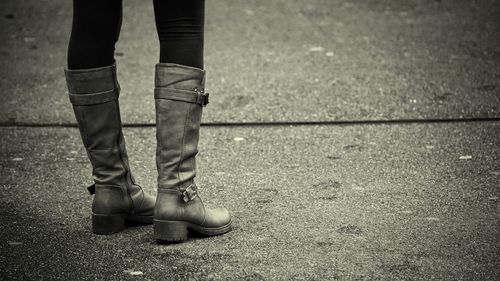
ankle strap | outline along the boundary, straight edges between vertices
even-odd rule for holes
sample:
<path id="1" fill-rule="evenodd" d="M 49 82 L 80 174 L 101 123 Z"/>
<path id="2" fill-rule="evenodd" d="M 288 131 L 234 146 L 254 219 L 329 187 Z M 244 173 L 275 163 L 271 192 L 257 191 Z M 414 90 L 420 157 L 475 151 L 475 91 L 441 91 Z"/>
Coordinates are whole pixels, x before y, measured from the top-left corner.
<path id="1" fill-rule="evenodd" d="M 160 188 L 158 189 L 158 193 L 172 193 L 182 195 L 182 198 L 184 202 L 188 202 L 194 199 L 198 196 L 197 193 L 198 189 L 195 183 L 193 183 L 186 187 L 184 191 L 179 190 L 178 188 L 172 189 L 166 189 Z"/>

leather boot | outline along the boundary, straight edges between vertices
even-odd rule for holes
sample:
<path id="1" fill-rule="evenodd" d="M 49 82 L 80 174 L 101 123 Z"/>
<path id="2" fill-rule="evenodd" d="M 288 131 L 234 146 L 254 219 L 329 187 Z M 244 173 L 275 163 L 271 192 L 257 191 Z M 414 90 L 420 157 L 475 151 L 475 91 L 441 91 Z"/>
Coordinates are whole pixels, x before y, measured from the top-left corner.
<path id="1" fill-rule="evenodd" d="M 147 194 L 137 185 L 130 171 L 124 139 L 122 132 L 118 98 L 120 89 L 116 77 L 116 68 L 114 64 L 110 66 L 91 69 L 75 70 L 65 70 L 67 84 L 70 98 L 83 142 L 93 168 L 92 173 L 95 184 L 88 189 L 90 193 L 95 194 L 92 205 L 92 228 L 94 233 L 101 234 L 109 234 L 118 232 L 124 229 L 126 220 L 149 224 L 152 224 L 155 198 Z"/>
<path id="2" fill-rule="evenodd" d="M 154 215 L 154 238 L 163 241 L 181 241 L 187 239 L 188 230 L 207 236 L 223 234 L 231 230 L 231 217 L 228 211 L 222 208 L 212 210 L 206 209 L 197 191 L 197 187 L 194 181 L 196 174 L 196 166 L 195 157 L 198 151 L 197 147 L 198 143 L 202 109 L 208 102 L 208 93 L 204 93 L 204 85 L 205 71 L 197 68 L 168 63 L 156 64 L 155 91 L 157 151 L 156 158 L 158 173 L 158 192 Z"/>

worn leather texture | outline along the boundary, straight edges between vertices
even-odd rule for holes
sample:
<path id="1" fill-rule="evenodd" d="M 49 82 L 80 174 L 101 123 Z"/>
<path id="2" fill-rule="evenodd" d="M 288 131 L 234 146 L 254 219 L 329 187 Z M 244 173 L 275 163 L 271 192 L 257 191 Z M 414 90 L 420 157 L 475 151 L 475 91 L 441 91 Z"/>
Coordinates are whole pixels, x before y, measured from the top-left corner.
<path id="1" fill-rule="evenodd" d="M 196 174 L 196 166 L 195 157 L 198 152 L 198 148 L 199 133 L 202 114 L 202 106 L 193 103 L 161 98 L 155 98 L 155 105 L 156 106 L 157 148 L 158 188 L 165 188 L 180 187 L 190 185 Z M 156 67 L 155 87 L 156 91 L 163 90 L 176 90 L 178 89 L 194 93 L 196 89 L 204 89 L 204 82 L 205 72 L 200 69 L 182 66 L 174 64 L 158 64 Z"/>
<path id="2" fill-rule="evenodd" d="M 173 191 L 164 191 L 157 194 L 157 206 L 155 209 L 155 219 L 159 220 L 176 221 L 186 221 L 203 227 L 214 228 L 226 225 L 231 221 L 231 217 L 228 211 L 224 208 L 210 209 L 205 208 L 201 198 L 199 196 L 188 202 L 184 202 L 179 192 Z"/>
<path id="3" fill-rule="evenodd" d="M 176 98 L 170 99 L 169 91 L 179 94 L 193 95 L 204 91 L 205 72 L 200 69 L 174 64 L 164 63 L 156 65 L 155 90 L 157 151 L 156 160 L 158 171 L 158 192 L 155 213 L 155 220 L 185 221 L 205 227 L 220 227 L 230 222 L 231 218 L 228 211 L 224 209 L 207 210 L 199 196 L 188 202 L 184 202 L 182 194 L 186 187 L 194 183 L 194 179 L 196 175 L 196 162 L 195 157 L 198 152 L 199 133 L 203 106 L 197 103 L 183 101 Z"/>
<path id="4" fill-rule="evenodd" d="M 116 65 L 86 70 L 65 70 L 70 98 L 83 142 L 92 166 L 92 176 L 97 187 L 92 206 L 92 211 L 97 214 L 109 214 L 124 213 L 129 214 L 152 215 L 154 207 L 155 198 L 143 192 L 142 188 L 136 184 L 130 170 L 122 129 L 118 99 L 120 88 L 116 78 Z"/>

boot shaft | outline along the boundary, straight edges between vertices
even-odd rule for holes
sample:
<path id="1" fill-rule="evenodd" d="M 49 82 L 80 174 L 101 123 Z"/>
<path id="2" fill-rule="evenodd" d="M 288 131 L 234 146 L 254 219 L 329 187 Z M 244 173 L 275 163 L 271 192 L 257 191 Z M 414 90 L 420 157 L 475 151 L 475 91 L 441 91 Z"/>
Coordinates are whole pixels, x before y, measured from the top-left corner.
<path id="1" fill-rule="evenodd" d="M 94 188 L 88 190 L 95 194 L 92 204 L 92 219 L 94 233 L 108 234 L 120 231 L 124 228 L 124 217 L 152 222 L 155 198 L 143 192 L 142 188 L 136 184 L 130 171 L 122 128 L 118 99 L 120 89 L 116 75 L 116 68 L 114 64 L 110 66 L 92 69 L 70 70 L 65 70 L 69 94 L 82 139 L 92 166 L 92 172 L 95 184 Z"/>
<path id="2" fill-rule="evenodd" d="M 196 89 L 204 89 L 205 81 L 205 70 L 193 67 L 170 63 L 160 63 L 155 66 L 155 88 L 163 88 L 184 90 L 189 91 L 193 91 Z"/>
<path id="3" fill-rule="evenodd" d="M 156 160 L 158 171 L 158 188 L 183 190 L 192 183 L 196 173 L 196 164 L 195 157 L 198 152 L 198 144 L 200 125 L 202 114 L 202 108 L 207 102 L 208 95 L 204 93 L 205 72 L 201 69 L 168 63 L 156 65 L 155 82 L 155 91 L 157 154 Z"/>
<path id="4" fill-rule="evenodd" d="M 129 170 L 124 140 L 121 127 L 121 121 L 118 100 L 119 92 L 120 88 L 116 78 L 116 68 L 114 64 L 110 66 L 91 69 L 73 70 L 65 70 L 67 84 L 69 92 L 69 96 L 79 128 L 83 143 L 86 149 L 93 168 L 93 176 L 96 184 L 125 186 L 128 181 Z"/>

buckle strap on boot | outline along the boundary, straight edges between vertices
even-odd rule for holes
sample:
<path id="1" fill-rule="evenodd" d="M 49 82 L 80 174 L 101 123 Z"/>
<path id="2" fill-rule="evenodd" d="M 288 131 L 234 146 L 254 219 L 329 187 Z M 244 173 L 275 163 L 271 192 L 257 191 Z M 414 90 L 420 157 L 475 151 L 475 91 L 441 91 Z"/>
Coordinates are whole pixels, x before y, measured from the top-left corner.
<path id="1" fill-rule="evenodd" d="M 155 99 L 164 99 L 178 101 L 186 102 L 201 105 L 199 106 L 205 107 L 209 102 L 209 93 L 205 93 L 203 89 L 199 90 L 200 89 L 196 88 L 192 91 L 173 88 L 155 87 Z"/>
<path id="2" fill-rule="evenodd" d="M 194 184 L 189 185 L 182 193 L 183 197 L 183 201 L 187 203 L 188 202 L 192 200 L 197 197 L 197 188 L 196 184 L 192 183 Z"/>
<path id="3" fill-rule="evenodd" d="M 199 197 L 197 193 L 198 189 L 195 183 L 193 183 L 186 187 L 184 191 L 182 191 L 177 188 L 172 189 L 168 188 L 160 188 L 158 189 L 158 193 L 170 193 L 179 194 L 179 192 L 181 196 L 183 201 L 187 203 L 187 202 L 191 201 L 197 197 Z"/>
<path id="4" fill-rule="evenodd" d="M 102 104 L 114 100 L 118 99 L 120 88 L 116 78 L 116 65 L 113 64 L 109 66 L 89 69 L 65 69 L 66 80 L 69 92 L 69 98 L 72 104 L 77 106 L 84 105 Z"/>
<path id="5" fill-rule="evenodd" d="M 83 95 L 73 94 L 70 93 L 69 96 L 70 102 L 74 105 L 87 105 L 100 104 L 115 100 L 118 98 L 118 92 L 115 90 L 112 90 L 108 91 Z"/>

